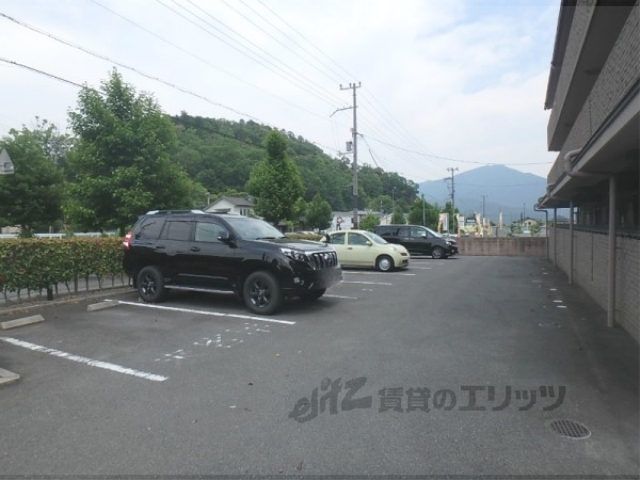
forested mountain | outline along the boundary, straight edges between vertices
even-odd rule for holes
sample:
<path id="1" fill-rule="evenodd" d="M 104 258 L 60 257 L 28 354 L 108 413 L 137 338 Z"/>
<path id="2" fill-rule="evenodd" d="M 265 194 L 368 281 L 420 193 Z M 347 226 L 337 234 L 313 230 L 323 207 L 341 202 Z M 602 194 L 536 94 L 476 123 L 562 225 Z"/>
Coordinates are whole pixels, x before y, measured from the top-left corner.
<path id="1" fill-rule="evenodd" d="M 189 176 L 204 187 L 213 195 L 229 191 L 244 192 L 251 170 L 266 155 L 264 140 L 271 128 L 252 121 L 233 122 L 226 120 L 190 116 L 184 112 L 179 116 L 170 117 L 176 128 L 178 143 L 171 157 L 183 166 Z M 331 204 L 333 210 L 344 211 L 353 208 L 352 184 L 353 178 L 350 161 L 333 158 L 327 155 L 318 147 L 291 132 L 283 132 L 289 140 L 289 154 L 299 168 L 305 188 L 304 200 L 308 202 L 318 193 Z M 359 207 L 379 205 L 381 196 L 395 197 L 397 203 L 408 207 L 416 197 L 418 185 L 394 172 L 388 172 L 364 165 L 359 167 L 358 174 Z"/>

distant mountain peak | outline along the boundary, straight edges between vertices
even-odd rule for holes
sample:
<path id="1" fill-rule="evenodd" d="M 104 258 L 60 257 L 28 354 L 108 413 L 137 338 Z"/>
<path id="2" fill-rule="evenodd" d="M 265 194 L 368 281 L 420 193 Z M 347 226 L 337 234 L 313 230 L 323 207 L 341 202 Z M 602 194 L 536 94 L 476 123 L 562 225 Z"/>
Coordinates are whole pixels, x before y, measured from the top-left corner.
<path id="1" fill-rule="evenodd" d="M 498 217 L 498 212 L 502 211 L 505 222 L 519 219 L 523 215 L 536 217 L 539 213 L 533 210 L 534 205 L 545 192 L 547 179 L 530 173 L 524 173 L 504 165 L 497 164 L 483 166 L 454 175 L 455 191 L 455 206 L 464 214 L 481 213 L 484 205 L 485 216 L 495 221 Z M 442 206 L 451 199 L 451 183 L 448 178 L 419 183 L 419 192 L 425 195 L 425 199 L 431 203 L 437 203 Z"/>

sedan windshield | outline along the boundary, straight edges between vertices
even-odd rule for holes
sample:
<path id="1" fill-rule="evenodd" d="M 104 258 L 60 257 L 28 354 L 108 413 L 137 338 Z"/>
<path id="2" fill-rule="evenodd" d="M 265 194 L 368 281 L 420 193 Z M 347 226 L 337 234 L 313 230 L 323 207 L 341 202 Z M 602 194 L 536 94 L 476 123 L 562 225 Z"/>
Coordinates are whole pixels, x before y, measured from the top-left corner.
<path id="1" fill-rule="evenodd" d="M 271 239 L 283 238 L 284 236 L 279 230 L 270 224 L 262 220 L 240 216 L 226 216 L 225 219 L 233 228 L 239 237 L 246 240 Z"/>
<path id="2" fill-rule="evenodd" d="M 387 244 L 388 242 L 384 239 L 376 234 L 371 232 L 367 234 L 370 239 L 374 242 L 378 244 Z"/>

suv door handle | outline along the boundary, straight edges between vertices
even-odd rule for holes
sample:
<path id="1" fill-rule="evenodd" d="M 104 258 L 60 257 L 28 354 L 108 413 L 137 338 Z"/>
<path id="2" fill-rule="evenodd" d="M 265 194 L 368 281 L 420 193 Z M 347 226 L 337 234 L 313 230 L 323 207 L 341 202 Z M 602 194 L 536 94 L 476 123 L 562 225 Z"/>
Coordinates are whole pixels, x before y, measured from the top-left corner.
<path id="1" fill-rule="evenodd" d="M 190 251 L 197 252 L 201 250 L 200 247 L 195 246 L 191 246 L 190 249 Z"/>
<path id="2" fill-rule="evenodd" d="M 155 248 L 159 250 L 164 249 L 165 249 L 165 245 L 163 245 L 159 244 L 161 245 L 156 245 Z"/>

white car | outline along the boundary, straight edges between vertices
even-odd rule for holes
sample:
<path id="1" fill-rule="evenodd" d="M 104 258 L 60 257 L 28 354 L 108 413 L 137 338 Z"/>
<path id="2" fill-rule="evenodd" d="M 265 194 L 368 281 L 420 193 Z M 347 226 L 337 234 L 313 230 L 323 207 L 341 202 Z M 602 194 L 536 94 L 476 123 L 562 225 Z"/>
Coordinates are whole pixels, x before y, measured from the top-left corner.
<path id="1" fill-rule="evenodd" d="M 336 250 L 340 264 L 344 267 L 371 268 L 372 267 L 384 272 L 390 271 L 395 269 L 408 267 L 410 256 L 406 248 L 401 245 L 389 243 L 377 234 L 362 230 L 338 230 L 325 235 L 324 242 L 330 244 Z"/>

